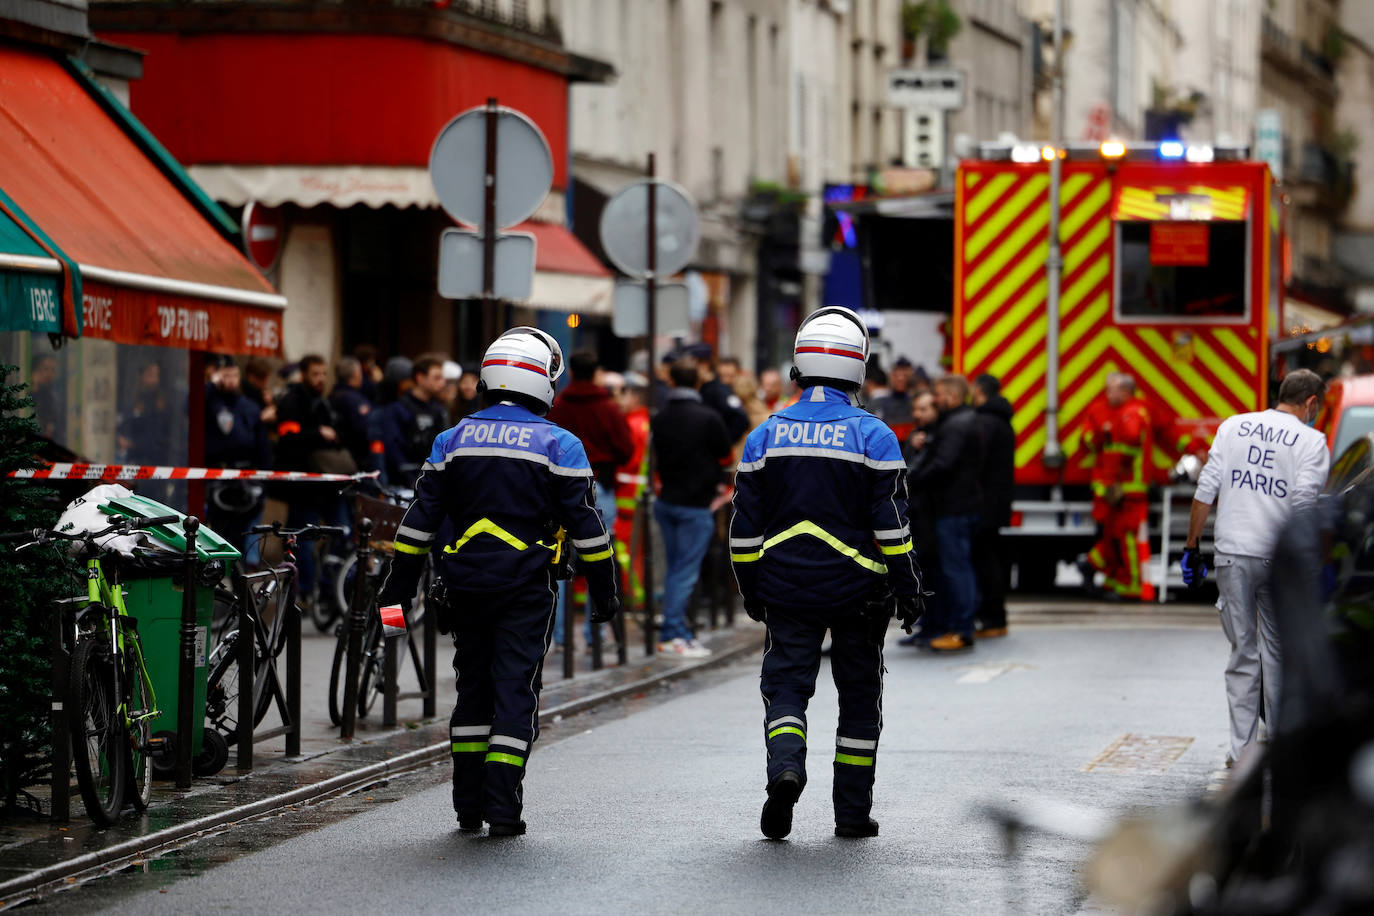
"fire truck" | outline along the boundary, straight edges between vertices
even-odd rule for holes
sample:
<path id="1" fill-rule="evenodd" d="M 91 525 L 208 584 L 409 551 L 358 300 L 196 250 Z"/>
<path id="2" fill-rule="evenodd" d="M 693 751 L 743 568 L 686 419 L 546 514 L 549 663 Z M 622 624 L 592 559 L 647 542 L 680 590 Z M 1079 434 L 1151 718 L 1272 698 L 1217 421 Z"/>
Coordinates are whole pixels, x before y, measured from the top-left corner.
<path id="1" fill-rule="evenodd" d="M 1085 418 L 1112 370 L 1133 374 L 1155 424 L 1154 483 L 1166 485 L 1182 451 L 1203 451 L 1223 418 L 1267 406 L 1269 338 L 1280 326 L 1283 205 L 1266 164 L 1248 160 L 1246 148 L 1108 142 L 1067 148 L 986 145 L 957 169 L 954 205 L 955 261 L 951 347 L 953 370 L 971 378 L 986 372 L 998 377 L 1014 411 L 1017 498 L 1012 526 L 1021 586 L 1051 585 L 1057 561 L 1070 559 L 1092 539 L 1088 455 L 1080 443 Z M 1057 158 L 1060 174 L 1058 306 L 1051 315 L 1050 232 L 1051 160 Z M 1178 512 L 1157 504 L 1151 517 L 1178 528 Z M 1168 569 L 1168 557 L 1157 558 L 1147 577 Z"/>

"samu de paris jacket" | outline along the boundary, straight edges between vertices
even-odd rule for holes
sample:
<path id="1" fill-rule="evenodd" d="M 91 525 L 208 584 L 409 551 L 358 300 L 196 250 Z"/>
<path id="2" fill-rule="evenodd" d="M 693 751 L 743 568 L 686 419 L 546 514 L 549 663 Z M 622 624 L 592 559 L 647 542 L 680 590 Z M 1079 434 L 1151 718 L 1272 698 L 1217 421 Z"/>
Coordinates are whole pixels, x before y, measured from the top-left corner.
<path id="1" fill-rule="evenodd" d="M 861 602 L 887 582 L 897 595 L 915 595 L 921 584 L 909 523 L 904 462 L 894 433 L 884 422 L 853 404 L 849 395 L 837 389 L 818 386 L 806 390 L 798 403 L 774 415 L 749 435 L 737 472 L 730 540 L 732 563 L 742 596 L 765 604 L 807 609 L 843 607 Z"/>

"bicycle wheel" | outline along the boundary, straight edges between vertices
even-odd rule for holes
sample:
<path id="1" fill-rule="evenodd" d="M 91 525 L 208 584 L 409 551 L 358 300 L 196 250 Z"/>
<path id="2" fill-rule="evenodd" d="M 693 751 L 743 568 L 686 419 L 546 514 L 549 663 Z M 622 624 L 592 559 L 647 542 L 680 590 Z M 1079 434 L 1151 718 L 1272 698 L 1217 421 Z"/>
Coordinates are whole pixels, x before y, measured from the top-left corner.
<path id="1" fill-rule="evenodd" d="M 74 760 L 78 784 L 87 812 L 95 823 L 103 827 L 116 823 L 122 807 L 128 778 L 126 770 L 129 754 L 125 728 L 120 714 L 114 661 L 107 647 L 96 638 L 78 639 L 72 658 L 68 699 L 71 721 Z"/>
<path id="2" fill-rule="evenodd" d="M 154 770 L 151 759 L 152 718 L 141 718 L 133 724 L 129 737 L 128 797 L 137 811 L 146 810 L 150 800 Z M 128 673 L 130 685 L 127 707 L 130 717 L 139 716 L 153 708 L 146 683 L 137 664 L 134 649 L 129 649 L 130 662 L 124 669 Z"/>
<path id="3" fill-rule="evenodd" d="M 322 588 L 317 599 L 311 606 L 310 611 L 311 618 L 319 632 L 327 632 L 334 623 L 347 613 L 357 562 L 356 555 L 350 554 L 331 570 L 332 586 L 327 592 Z"/>
<path id="4" fill-rule="evenodd" d="M 331 722 L 337 727 L 343 723 L 342 711 L 344 704 L 344 690 L 348 637 L 346 622 L 342 622 L 336 629 L 336 643 L 329 680 L 328 701 L 328 710 Z"/>
<path id="5" fill-rule="evenodd" d="M 226 735 L 236 735 L 238 726 L 240 682 L 237 649 L 239 634 L 236 630 L 224 638 L 212 658 L 206 686 L 206 719 L 217 731 Z M 255 644 L 254 673 L 254 727 L 261 723 L 270 707 L 271 696 L 266 689 L 266 660 L 259 656 L 259 649 Z"/>
<path id="6" fill-rule="evenodd" d="M 365 646 L 365 652 L 362 662 L 358 695 L 358 716 L 363 719 L 368 715 L 378 699 L 382 697 L 385 689 L 384 668 L 384 661 L 386 649 L 385 641 L 378 634 L 376 641 L 368 650 Z M 372 637 L 371 627 L 367 636 Z"/>

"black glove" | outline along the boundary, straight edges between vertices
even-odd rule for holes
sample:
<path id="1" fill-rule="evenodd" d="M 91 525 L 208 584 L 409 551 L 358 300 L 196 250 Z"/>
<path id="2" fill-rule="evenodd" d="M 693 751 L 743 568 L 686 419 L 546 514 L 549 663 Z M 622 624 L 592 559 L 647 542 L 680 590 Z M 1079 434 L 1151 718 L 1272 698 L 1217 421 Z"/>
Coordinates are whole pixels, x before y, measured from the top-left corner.
<path id="1" fill-rule="evenodd" d="M 379 607 L 397 604 L 407 611 L 411 610 L 426 563 L 426 557 L 410 555 L 398 552 L 391 560 L 385 580 L 377 593 L 377 603 Z"/>
<path id="2" fill-rule="evenodd" d="M 388 576 L 386 581 L 378 592 L 376 601 L 379 608 L 392 605 L 400 605 L 404 611 L 410 611 L 413 603 L 414 587 L 406 589 L 397 582 L 398 577 L 393 574 Z"/>
<path id="3" fill-rule="evenodd" d="M 590 619 L 592 624 L 599 624 L 611 622 L 620 612 L 621 608 L 620 600 L 616 597 L 612 597 L 604 601 L 594 601 Z"/>
<path id="4" fill-rule="evenodd" d="M 755 599 L 745 598 L 743 604 L 746 615 L 754 621 L 763 622 L 765 617 L 765 607 L 762 602 Z"/>
<path id="5" fill-rule="evenodd" d="M 906 596 L 899 596 L 896 600 L 896 614 L 905 633 L 910 634 L 926 610 L 925 603 L 926 598 L 933 596 L 933 592 L 918 590 L 917 594 Z"/>
<path id="6" fill-rule="evenodd" d="M 437 575 L 431 584 L 426 600 L 426 612 L 433 614 L 437 632 L 446 635 L 454 630 L 454 611 L 446 585 Z"/>
<path id="7" fill-rule="evenodd" d="M 1207 577 L 1209 571 L 1205 561 L 1198 547 L 1185 547 L 1181 561 L 1182 575 L 1185 585 L 1191 589 L 1199 587 Z"/>

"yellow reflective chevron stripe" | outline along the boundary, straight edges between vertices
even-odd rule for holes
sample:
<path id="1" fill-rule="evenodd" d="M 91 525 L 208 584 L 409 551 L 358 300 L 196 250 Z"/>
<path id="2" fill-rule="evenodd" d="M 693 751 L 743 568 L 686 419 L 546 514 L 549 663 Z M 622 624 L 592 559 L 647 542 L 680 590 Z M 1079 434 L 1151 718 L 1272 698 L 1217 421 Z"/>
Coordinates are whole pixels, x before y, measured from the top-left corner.
<path id="1" fill-rule="evenodd" d="M 859 766 L 874 766 L 874 757 L 853 755 L 837 752 L 835 758 L 835 762 L 845 764 Z"/>
<path id="2" fill-rule="evenodd" d="M 525 763 L 524 759 L 518 756 L 510 754 L 497 752 L 491 752 L 486 755 L 485 762 L 492 763 L 490 762 L 502 763 L 519 767 L 523 767 Z"/>
<path id="3" fill-rule="evenodd" d="M 780 735 L 787 734 L 794 734 L 801 737 L 804 742 L 806 739 L 805 733 L 799 728 L 794 726 L 783 726 L 774 729 L 768 733 L 767 738 L 770 740 Z"/>
<path id="4" fill-rule="evenodd" d="M 473 742 L 453 742 L 451 747 L 452 753 L 485 753 L 488 749 L 488 743 L 485 741 L 477 741 Z"/>
<path id="5" fill-rule="evenodd" d="M 884 555 L 902 555 L 912 550 L 913 546 L 913 541 L 909 539 L 902 544 L 881 546 L 881 550 Z"/>
<path id="6" fill-rule="evenodd" d="M 585 562 L 595 562 L 611 558 L 612 554 L 612 550 L 608 547 L 604 549 L 593 553 L 583 553 L 579 551 L 579 558 Z"/>
<path id="7" fill-rule="evenodd" d="M 430 551 L 430 545 L 421 546 L 415 546 L 398 541 L 394 541 L 393 546 L 395 550 L 403 553 L 417 555 L 427 555 Z"/>
<path id="8" fill-rule="evenodd" d="M 479 534 L 489 534 L 506 543 L 517 550 L 524 551 L 530 546 L 486 517 L 472 524 L 458 540 L 444 548 L 445 553 L 456 553 L 467 543 Z"/>
<path id="9" fill-rule="evenodd" d="M 762 551 L 755 551 L 744 553 L 732 553 L 731 558 L 732 562 L 738 562 L 738 563 L 758 561 L 762 555 Z"/>
<path id="10" fill-rule="evenodd" d="M 864 556 L 858 549 L 848 545 L 813 522 L 809 521 L 802 521 L 764 541 L 760 554 L 782 542 L 803 534 L 810 535 L 818 539 L 864 568 L 879 574 L 887 574 L 887 567 L 882 563 Z"/>

